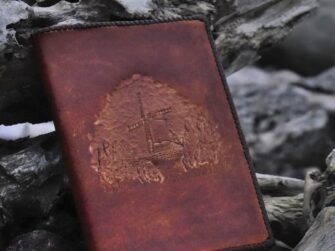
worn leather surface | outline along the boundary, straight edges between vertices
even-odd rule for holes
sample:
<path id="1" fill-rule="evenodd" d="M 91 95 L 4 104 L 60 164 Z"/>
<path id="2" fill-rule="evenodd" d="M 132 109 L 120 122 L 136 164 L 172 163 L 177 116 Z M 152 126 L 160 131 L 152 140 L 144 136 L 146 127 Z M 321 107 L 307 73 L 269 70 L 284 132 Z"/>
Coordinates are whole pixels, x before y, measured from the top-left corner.
<path id="1" fill-rule="evenodd" d="M 269 234 L 257 196 L 252 177 L 229 103 L 212 50 L 204 22 L 197 19 L 162 23 L 61 30 L 39 34 L 35 39 L 43 67 L 44 78 L 54 106 L 57 130 L 61 138 L 79 211 L 92 251 L 130 250 L 217 250 L 250 245 L 255 247 L 269 240 Z"/>

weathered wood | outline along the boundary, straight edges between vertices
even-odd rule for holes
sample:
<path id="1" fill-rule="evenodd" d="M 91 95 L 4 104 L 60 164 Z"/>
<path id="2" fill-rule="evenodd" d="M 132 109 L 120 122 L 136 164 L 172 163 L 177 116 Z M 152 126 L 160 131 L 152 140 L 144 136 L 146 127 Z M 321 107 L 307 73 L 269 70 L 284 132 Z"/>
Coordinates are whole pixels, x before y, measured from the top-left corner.
<path id="1" fill-rule="evenodd" d="M 297 195 L 304 192 L 304 185 L 305 184 L 304 180 L 293 178 L 273 175 L 263 174 L 256 173 L 258 183 L 261 189 L 262 194 L 266 195 L 277 196 L 290 196 Z"/>
<path id="2" fill-rule="evenodd" d="M 294 250 L 297 251 L 330 251 L 335 250 L 335 207 L 326 207 L 319 213 L 314 222 L 301 241 Z"/>
<path id="3" fill-rule="evenodd" d="M 62 158 L 57 144 L 55 134 L 45 135 L 30 140 L 28 139 L 12 142 L 10 147 L 14 149 L 14 152 L 8 152 L 0 153 L 0 227 L 8 225 L 27 217 L 31 218 L 38 217 L 47 216 L 61 198 L 64 191 L 67 187 L 67 179 L 64 173 Z M 25 210 L 28 202 L 29 204 L 29 210 Z"/>
<path id="4" fill-rule="evenodd" d="M 270 251 L 291 251 L 292 249 L 291 247 L 282 242 L 278 240 L 275 240 L 274 246 L 272 247 Z"/>
<path id="5" fill-rule="evenodd" d="M 335 206 L 334 208 L 335 200 L 335 150 L 333 150 L 326 159 L 327 168 L 323 173 L 315 172 L 308 173 L 306 177 L 305 194 L 304 208 L 305 224 L 310 227 L 303 238 L 294 250 L 299 251 L 315 251 L 313 250 L 324 251 L 335 250 Z"/>
<path id="6" fill-rule="evenodd" d="M 275 238 L 281 241 L 290 246 L 295 246 L 303 235 L 305 228 L 303 213 L 303 194 L 298 195 L 294 196 L 276 197 L 264 196 L 264 201 L 271 227 L 273 231 Z"/>
<path id="7" fill-rule="evenodd" d="M 308 173 L 306 178 L 305 195 L 304 209 L 304 213 L 307 218 L 307 223 L 311 224 L 320 211 L 324 208 L 328 206 L 333 206 L 335 202 L 335 148 L 329 155 L 326 160 L 327 168 L 323 173 L 318 172 Z"/>
<path id="8" fill-rule="evenodd" d="M 213 33 L 216 39 L 215 43 L 223 59 L 224 66 L 228 75 L 244 66 L 253 62 L 259 58 L 258 51 L 260 48 L 274 44 L 281 40 L 301 18 L 305 16 L 315 9 L 318 5 L 317 0 L 297 0 L 293 1 L 289 0 L 248 0 L 218 1 L 212 0 L 192 1 L 158 0 L 153 0 L 151 6 L 150 14 L 159 17 L 171 17 L 198 14 L 206 15 L 210 19 L 213 29 Z"/>
<path id="9" fill-rule="evenodd" d="M 321 173 L 317 170 L 315 170 L 307 172 L 305 179 L 304 196 L 304 204 L 303 208 L 304 216 L 306 219 L 306 223 L 308 227 L 313 221 L 315 216 L 313 212 L 315 211 L 315 204 L 310 200 L 312 200 L 312 196 L 316 196 L 315 195 L 314 193 L 323 185 L 318 181 L 317 181 L 316 177 L 319 177 Z"/>

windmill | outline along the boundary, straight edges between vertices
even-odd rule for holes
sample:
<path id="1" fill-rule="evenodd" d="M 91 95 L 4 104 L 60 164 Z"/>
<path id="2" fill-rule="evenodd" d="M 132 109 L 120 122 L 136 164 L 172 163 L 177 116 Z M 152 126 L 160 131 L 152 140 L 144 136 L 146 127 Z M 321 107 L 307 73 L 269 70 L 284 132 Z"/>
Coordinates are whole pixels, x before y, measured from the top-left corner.
<path id="1" fill-rule="evenodd" d="M 176 154 L 176 150 L 179 153 L 182 149 L 181 145 L 176 147 L 174 142 L 169 138 L 165 139 L 161 141 L 157 141 L 157 137 L 155 137 L 152 127 L 152 123 L 156 120 L 164 120 L 165 125 L 163 130 L 166 130 L 166 135 L 170 134 L 166 124 L 167 119 L 165 114 L 172 113 L 172 107 L 163 108 L 152 112 L 146 113 L 145 111 L 140 92 L 136 94 L 139 106 L 140 120 L 130 125 L 128 125 L 128 129 L 130 132 L 142 127 L 144 128 L 145 138 L 147 142 L 148 156 L 142 156 L 148 160 L 148 158 L 157 160 L 168 159 L 174 159 Z"/>

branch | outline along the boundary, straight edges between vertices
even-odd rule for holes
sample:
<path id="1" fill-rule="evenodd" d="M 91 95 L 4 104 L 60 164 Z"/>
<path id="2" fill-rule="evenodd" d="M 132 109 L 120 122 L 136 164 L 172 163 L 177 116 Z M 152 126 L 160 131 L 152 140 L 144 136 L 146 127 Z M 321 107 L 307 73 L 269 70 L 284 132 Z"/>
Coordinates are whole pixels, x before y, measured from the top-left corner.
<path id="1" fill-rule="evenodd" d="M 266 195 L 277 196 L 291 196 L 299 194 L 304 192 L 304 183 L 306 183 L 302 180 L 288 177 L 277 176 L 275 175 L 261 174 L 258 173 L 256 174 L 258 182 L 262 192 L 262 194 Z"/>

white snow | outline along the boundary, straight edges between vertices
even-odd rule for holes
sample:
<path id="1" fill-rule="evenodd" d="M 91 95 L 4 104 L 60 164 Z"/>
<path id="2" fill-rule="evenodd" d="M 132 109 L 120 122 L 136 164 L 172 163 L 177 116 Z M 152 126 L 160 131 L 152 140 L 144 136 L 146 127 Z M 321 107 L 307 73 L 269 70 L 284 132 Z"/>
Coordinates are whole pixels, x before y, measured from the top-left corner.
<path id="1" fill-rule="evenodd" d="M 119 0 L 120 3 L 125 6 L 130 13 L 139 12 L 146 12 L 150 9 L 149 6 L 149 2 L 151 2 L 151 0 Z"/>
<path id="2" fill-rule="evenodd" d="M 6 126 L 4 125 L 0 125 L 0 139 L 7 140 L 15 140 L 21 138 L 28 137 L 32 138 L 40 135 L 49 133 L 55 131 L 55 129 L 54 125 L 52 121 L 48 122 L 38 124 L 24 123 Z"/>

